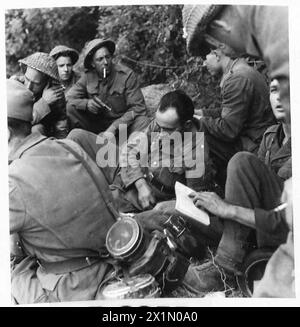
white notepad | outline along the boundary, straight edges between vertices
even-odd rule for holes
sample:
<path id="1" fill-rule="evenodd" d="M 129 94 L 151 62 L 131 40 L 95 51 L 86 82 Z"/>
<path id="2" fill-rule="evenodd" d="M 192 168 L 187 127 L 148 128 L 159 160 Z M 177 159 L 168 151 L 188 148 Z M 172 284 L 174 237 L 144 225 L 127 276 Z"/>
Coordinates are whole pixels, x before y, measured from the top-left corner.
<path id="1" fill-rule="evenodd" d="M 176 201 L 175 209 L 182 214 L 194 219 L 199 222 L 205 225 L 209 225 L 210 223 L 210 219 L 208 214 L 204 211 L 198 208 L 194 205 L 193 200 L 188 195 L 196 191 L 194 191 L 188 187 L 181 183 L 177 181 L 175 185 Z"/>

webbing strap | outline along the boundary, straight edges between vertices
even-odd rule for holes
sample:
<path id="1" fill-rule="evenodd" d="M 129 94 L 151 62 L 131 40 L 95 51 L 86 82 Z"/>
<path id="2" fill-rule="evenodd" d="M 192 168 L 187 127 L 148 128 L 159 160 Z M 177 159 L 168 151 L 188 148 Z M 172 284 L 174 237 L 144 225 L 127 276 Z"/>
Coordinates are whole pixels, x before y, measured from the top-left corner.
<path id="1" fill-rule="evenodd" d="M 97 188 L 109 210 L 112 214 L 116 220 L 120 217 L 118 212 L 113 205 L 113 203 L 107 199 L 108 195 L 103 193 L 102 189 L 103 185 L 100 184 L 98 180 L 99 177 L 94 173 L 89 165 L 84 158 L 68 145 L 65 143 L 61 142 L 57 142 L 62 145 L 62 146 L 73 154 L 83 165 L 87 172 L 88 172 Z"/>

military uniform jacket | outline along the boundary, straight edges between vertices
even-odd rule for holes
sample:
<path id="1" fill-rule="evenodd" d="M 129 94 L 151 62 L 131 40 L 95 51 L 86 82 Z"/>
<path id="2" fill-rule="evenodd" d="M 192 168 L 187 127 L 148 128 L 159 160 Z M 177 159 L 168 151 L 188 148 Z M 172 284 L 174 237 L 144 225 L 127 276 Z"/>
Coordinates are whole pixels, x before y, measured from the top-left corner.
<path id="1" fill-rule="evenodd" d="M 211 188 L 213 177 L 215 173 L 210 159 L 208 155 L 208 147 L 205 141 L 203 132 L 198 132 L 196 125 L 193 125 L 190 130 L 186 130 L 185 134 L 177 133 L 178 139 L 174 138 L 174 143 L 170 142 L 170 147 L 166 146 L 164 142 L 168 141 L 168 135 L 161 133 L 161 130 L 154 119 L 143 133 L 134 134 L 130 137 L 128 142 L 121 152 L 119 177 L 115 180 L 114 185 L 118 184 L 124 190 L 131 190 L 137 180 L 144 177 L 150 185 L 157 202 L 171 199 L 175 197 L 174 188 L 176 181 L 179 181 L 198 191 Z"/>
<path id="2" fill-rule="evenodd" d="M 53 104 L 49 105 L 47 103 L 41 96 L 37 96 L 35 100 L 33 107 L 33 119 L 32 124 L 35 125 L 41 123 L 48 122 L 54 125 L 57 121 L 66 120 L 66 102 L 64 97 L 60 100 Z M 11 78 L 16 80 L 24 84 L 25 80 L 25 76 L 12 76 Z M 53 85 L 58 82 L 52 80 Z M 52 86 L 48 84 L 47 88 Z"/>
<path id="3" fill-rule="evenodd" d="M 101 281 L 105 275 L 107 264 L 100 257 L 97 263 L 75 271 L 50 273 L 44 270 L 43 264 L 60 263 L 70 259 L 92 257 L 98 256 L 104 247 L 106 234 L 111 225 L 115 222 L 115 216 L 109 208 L 113 205 L 110 191 L 103 175 L 98 167 L 82 149 L 79 145 L 70 140 L 57 140 L 45 137 L 38 134 L 31 134 L 26 138 L 10 159 L 9 172 L 9 206 L 10 234 L 18 233 L 27 257 L 20 262 L 16 264 L 12 272 L 12 294 L 18 303 L 24 303 L 81 300 L 89 300 L 95 298 Z M 97 187 L 93 178 L 86 166 L 91 170 L 101 186 L 101 193 Z M 74 151 L 84 158 L 85 165 L 74 155 Z M 37 266 L 37 262 L 41 262 L 41 267 Z"/>
<path id="4" fill-rule="evenodd" d="M 237 59 L 230 61 L 224 73 L 220 84 L 222 101 L 220 113 L 220 117 L 215 118 L 206 116 L 200 119 L 200 130 L 205 132 L 224 142 L 231 142 L 239 144 L 240 150 L 255 152 L 258 148 L 265 130 L 275 122 L 269 101 L 269 88 L 264 78 L 260 73 L 250 66 L 242 59 Z"/>
<path id="5" fill-rule="evenodd" d="M 263 137 L 258 153 L 258 157 L 268 166 L 281 178 L 285 180 L 292 176 L 291 148 L 291 138 L 282 146 L 282 142 L 284 138 L 284 133 L 281 124 L 277 124 L 272 126 L 268 128 Z"/>
<path id="6" fill-rule="evenodd" d="M 96 165 L 76 143 L 70 140 L 57 140 L 45 137 L 38 134 L 31 134 L 24 141 L 12 158 L 12 162 L 9 167 L 9 188 L 10 233 L 18 232 L 27 254 L 43 260 L 47 262 L 60 261 L 71 258 L 80 257 L 96 254 L 105 244 L 106 232 L 114 221 L 113 216 L 107 206 L 107 202 L 112 202 L 109 191 L 106 187 L 105 179 Z M 61 144 L 65 144 L 84 157 L 89 166 L 100 180 L 104 192 L 100 194 L 91 176 L 81 162 Z"/>
<path id="7" fill-rule="evenodd" d="M 95 70 L 88 70 L 67 93 L 67 106 L 72 106 L 79 110 L 87 110 L 87 106 L 88 100 L 93 98 L 94 96 L 98 96 L 105 104 L 109 106 L 112 110 L 103 109 L 102 115 L 104 119 L 114 121 L 113 125 L 117 128 L 119 124 L 131 124 L 136 116 L 146 114 L 146 109 L 143 96 L 138 84 L 138 83 L 135 73 L 126 66 L 119 64 L 114 65 L 111 73 L 106 80 L 100 80 Z"/>

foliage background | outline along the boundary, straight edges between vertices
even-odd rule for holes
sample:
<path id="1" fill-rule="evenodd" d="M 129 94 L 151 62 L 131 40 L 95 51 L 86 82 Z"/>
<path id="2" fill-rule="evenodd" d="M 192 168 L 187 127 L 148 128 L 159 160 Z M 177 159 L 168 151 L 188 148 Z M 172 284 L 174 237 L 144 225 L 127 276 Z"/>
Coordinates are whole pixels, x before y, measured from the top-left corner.
<path id="1" fill-rule="evenodd" d="M 179 87 L 185 90 L 193 99 L 197 107 L 213 108 L 219 105 L 220 101 L 218 89 L 218 83 L 202 66 L 202 58 L 191 58 L 186 51 L 185 41 L 182 36 L 182 30 L 181 5 L 144 5 L 142 6 L 69 7 L 59 8 L 41 8 L 8 10 L 5 17 L 6 29 L 6 46 L 7 76 L 14 74 L 19 70 L 18 60 L 37 51 L 49 52 L 56 45 L 63 44 L 77 49 L 81 54 L 75 69 L 83 71 L 82 65 L 84 49 L 86 42 L 96 37 L 109 37 L 117 43 L 116 59 L 121 61 L 138 73 L 142 87 L 152 84 L 166 83 L 175 88 Z"/>

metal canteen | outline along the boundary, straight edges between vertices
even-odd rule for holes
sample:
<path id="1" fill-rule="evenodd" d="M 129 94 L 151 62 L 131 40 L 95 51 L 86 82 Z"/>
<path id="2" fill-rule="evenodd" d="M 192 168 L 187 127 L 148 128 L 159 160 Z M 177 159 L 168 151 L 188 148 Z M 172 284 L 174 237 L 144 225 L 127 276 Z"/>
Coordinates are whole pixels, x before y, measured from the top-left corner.
<path id="1" fill-rule="evenodd" d="M 122 261 L 131 262 L 144 252 L 146 248 L 146 236 L 143 230 L 138 222 L 134 219 L 130 217 L 124 217 L 115 222 L 108 231 L 106 238 L 106 247 L 111 256 Z"/>

